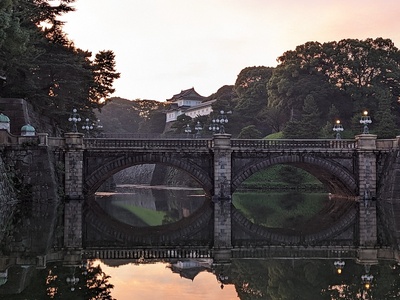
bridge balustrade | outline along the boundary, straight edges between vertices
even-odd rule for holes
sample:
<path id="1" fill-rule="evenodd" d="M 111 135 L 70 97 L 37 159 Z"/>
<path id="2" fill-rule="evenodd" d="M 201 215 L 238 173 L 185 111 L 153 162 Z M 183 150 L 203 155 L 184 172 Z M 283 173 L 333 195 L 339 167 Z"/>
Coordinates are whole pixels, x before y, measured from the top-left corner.
<path id="1" fill-rule="evenodd" d="M 156 139 L 152 140 L 142 139 L 108 139 L 90 138 L 88 139 L 84 139 L 84 145 L 86 149 L 153 149 L 196 149 L 208 149 L 212 147 L 212 139 Z"/>
<path id="2" fill-rule="evenodd" d="M 377 139 L 376 142 L 376 149 L 379 150 L 385 150 L 390 151 L 396 149 L 398 146 L 398 140 L 396 139 Z"/>
<path id="3" fill-rule="evenodd" d="M 336 140 L 328 139 L 313 139 L 311 140 L 297 139 L 233 139 L 231 141 L 231 148 L 248 149 L 277 150 L 300 149 L 314 150 L 327 149 L 333 150 L 337 149 L 339 150 L 348 149 L 356 149 L 356 141 L 352 139 L 345 140 L 345 139 Z"/>

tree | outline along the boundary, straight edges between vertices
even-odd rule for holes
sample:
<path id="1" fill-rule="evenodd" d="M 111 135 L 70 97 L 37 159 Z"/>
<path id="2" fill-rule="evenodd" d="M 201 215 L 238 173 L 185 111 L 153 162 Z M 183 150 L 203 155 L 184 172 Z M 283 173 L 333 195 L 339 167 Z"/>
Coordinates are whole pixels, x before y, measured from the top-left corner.
<path id="1" fill-rule="evenodd" d="M 281 107 L 265 107 L 260 113 L 258 117 L 258 118 L 261 122 L 266 124 L 271 128 L 273 132 L 280 132 L 283 128 L 284 124 L 288 121 L 290 117 L 285 110 Z"/>
<path id="2" fill-rule="evenodd" d="M 92 64 L 94 83 L 91 88 L 90 93 L 90 101 L 97 105 L 101 104 L 105 104 L 108 98 L 115 90 L 113 87 L 113 82 L 120 77 L 120 73 L 116 72 L 115 56 L 113 52 L 109 50 L 107 51 L 101 51 L 95 55 L 95 59 Z"/>
<path id="3" fill-rule="evenodd" d="M 189 126 L 192 121 L 192 118 L 189 116 L 183 114 L 179 116 L 178 116 L 176 121 L 175 121 L 171 127 L 177 134 L 182 134 L 186 132 L 184 131 L 188 124 Z"/>
<path id="4" fill-rule="evenodd" d="M 75 47 L 62 30 L 63 22 L 57 20 L 59 16 L 74 10 L 71 5 L 75 0 L 61 0 L 54 3 L 50 0 L 30 0 L 26 1 L 8 0 L 0 4 L 0 22 L 4 27 L 0 26 L 0 78 L 6 78 L 6 82 L 1 88 L 0 97 L 17 97 L 24 98 L 33 105 L 33 107 L 43 114 L 52 118 L 57 126 L 66 129 L 70 125 L 67 120 L 73 108 L 77 109 L 82 118 L 94 118 L 93 109 L 100 109 L 114 90 L 112 87 L 113 81 L 120 76 L 115 70 L 115 57 L 112 51 L 101 51 L 92 61 L 90 52 Z"/>
<path id="5" fill-rule="evenodd" d="M 334 104 L 332 104 L 329 110 L 328 115 L 328 121 L 327 121 L 325 126 L 322 129 L 322 137 L 325 138 L 332 138 L 336 135 L 334 134 L 333 133 L 333 129 L 334 125 L 338 119 L 340 122 L 340 115 L 339 111 Z"/>
<path id="6" fill-rule="evenodd" d="M 262 135 L 260 131 L 258 130 L 257 129 L 255 125 L 250 125 L 243 128 L 237 138 L 242 139 L 258 139 L 262 138 Z"/>
<path id="7" fill-rule="evenodd" d="M 278 108 L 284 111 L 296 114 L 300 112 L 307 96 L 311 95 L 314 99 L 322 115 L 327 115 L 330 106 L 333 104 L 340 109 L 343 116 L 351 116 L 353 109 L 348 96 L 336 87 L 331 85 L 323 75 L 305 70 L 291 62 L 287 66 L 283 64 L 277 67 L 268 83 L 268 108 Z"/>
<path id="8" fill-rule="evenodd" d="M 162 105 L 159 105 L 161 106 L 156 109 L 150 111 L 147 118 L 143 118 L 140 123 L 139 132 L 148 133 L 153 133 L 151 134 L 157 133 L 162 134 L 165 128 L 166 116 L 163 109 L 166 106 Z"/>
<path id="9" fill-rule="evenodd" d="M 312 95 L 308 95 L 305 99 L 300 120 L 292 119 L 287 125 L 284 130 L 284 134 L 285 138 L 305 138 L 312 139 L 319 138 L 321 134 L 321 123 L 320 116 L 321 114 Z"/>
<path id="10" fill-rule="evenodd" d="M 392 138 L 396 137 L 398 131 L 396 127 L 394 115 L 392 114 L 390 109 L 392 96 L 389 91 L 381 91 L 378 95 L 378 110 L 375 115 L 376 123 L 374 133 L 378 134 L 378 137 L 383 139 Z"/>
<path id="11" fill-rule="evenodd" d="M 316 42 L 310 42 L 299 46 L 293 51 L 287 51 L 278 59 L 280 63 L 276 69 L 269 83 L 269 106 L 283 106 L 289 109 L 300 109 L 307 93 L 313 95 L 322 114 L 326 114 L 326 109 L 333 103 L 340 111 L 340 116 L 349 120 L 360 113 L 367 106 L 371 112 L 377 111 L 378 99 L 374 96 L 381 90 L 389 89 L 392 94 L 390 109 L 393 115 L 397 112 L 399 105 L 395 96 L 400 94 L 400 53 L 391 40 L 378 38 L 362 40 L 349 39 L 321 44 Z M 321 98 L 328 101 L 321 101 L 320 95 L 327 94 Z"/>
<path id="12" fill-rule="evenodd" d="M 258 67 L 247 67 L 240 72 L 235 83 L 234 89 L 238 97 L 234 99 L 234 105 L 232 118 L 232 122 L 237 128 L 237 133 L 243 128 L 250 125 L 253 125 L 264 134 L 271 131 L 266 129 L 262 122 L 263 118 L 257 119 L 261 112 L 266 107 L 268 102 L 267 99 L 268 92 L 267 91 L 267 83 L 270 79 L 274 68 L 260 66 Z"/>

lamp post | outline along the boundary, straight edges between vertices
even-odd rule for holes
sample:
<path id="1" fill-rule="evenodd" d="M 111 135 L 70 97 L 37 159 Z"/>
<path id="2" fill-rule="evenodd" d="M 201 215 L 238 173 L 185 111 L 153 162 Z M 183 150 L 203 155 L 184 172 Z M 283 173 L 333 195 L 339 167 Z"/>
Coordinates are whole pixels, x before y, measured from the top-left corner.
<path id="1" fill-rule="evenodd" d="M 200 131 L 202 130 L 202 126 L 200 122 L 198 120 L 195 126 L 196 134 L 196 138 L 200 137 Z"/>
<path id="2" fill-rule="evenodd" d="M 361 279 L 364 286 L 367 290 L 371 288 L 371 286 L 374 276 L 371 274 L 369 274 L 370 270 L 370 265 L 364 265 L 365 273 L 365 274 L 361 276 Z"/>
<path id="3" fill-rule="evenodd" d="M 363 113 L 363 114 L 360 120 L 360 124 L 362 124 L 364 125 L 363 130 L 363 134 L 369 134 L 368 124 L 371 124 L 372 122 L 371 118 L 370 117 L 369 115 L 368 117 L 368 111 L 365 110 Z"/>
<path id="4" fill-rule="evenodd" d="M 93 129 L 93 125 L 90 123 L 88 118 L 86 118 L 85 123 L 82 127 L 83 130 L 86 130 L 86 134 L 88 137 L 89 133 L 89 130 L 92 130 Z"/>
<path id="5" fill-rule="evenodd" d="M 184 130 L 187 135 L 187 138 L 189 138 L 189 135 L 192 131 L 189 125 L 190 124 L 187 124 Z"/>
<path id="6" fill-rule="evenodd" d="M 97 129 L 102 129 L 103 128 L 103 124 L 102 126 L 101 122 L 99 118 L 96 123 L 97 125 L 96 124 Z"/>
<path id="7" fill-rule="evenodd" d="M 344 129 L 341 123 L 340 124 L 340 120 L 336 120 L 336 123 L 334 124 L 333 131 L 336 132 L 336 139 L 341 139 L 341 136 L 340 131 L 341 133 Z"/>
<path id="8" fill-rule="evenodd" d="M 341 274 L 343 269 L 345 265 L 345 262 L 341 260 L 338 260 L 334 262 L 334 265 L 338 274 Z"/>
<path id="9" fill-rule="evenodd" d="M 222 273 L 221 273 L 217 275 L 217 280 L 220 284 L 220 288 L 223 289 L 224 287 L 225 282 L 228 282 L 226 281 L 230 278 Z"/>
<path id="10" fill-rule="evenodd" d="M 81 119 L 78 113 L 77 114 L 77 109 L 74 108 L 68 120 L 68 121 L 73 122 L 73 132 L 77 132 L 77 127 L 76 123 L 81 121 Z"/>
<path id="11" fill-rule="evenodd" d="M 75 289 L 75 285 L 79 282 L 79 278 L 75 277 L 74 273 L 72 277 L 72 278 L 67 277 L 66 280 L 67 283 L 71 286 L 70 289 L 72 291 L 76 290 Z"/>
<path id="12" fill-rule="evenodd" d="M 215 132 L 213 133 L 220 132 L 218 133 L 223 134 L 225 133 L 225 129 L 224 124 L 226 124 L 228 123 L 228 119 L 227 114 L 229 114 L 232 112 L 224 112 L 224 110 L 221 110 L 219 115 L 214 119 L 212 119 L 212 123 L 209 127 L 209 130 Z"/>

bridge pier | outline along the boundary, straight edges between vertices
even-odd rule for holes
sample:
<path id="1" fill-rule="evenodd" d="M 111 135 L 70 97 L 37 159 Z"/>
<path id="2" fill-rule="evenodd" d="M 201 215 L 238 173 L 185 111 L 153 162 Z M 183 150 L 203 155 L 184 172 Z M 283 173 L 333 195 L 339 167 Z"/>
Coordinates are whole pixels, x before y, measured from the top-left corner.
<path id="1" fill-rule="evenodd" d="M 231 210 L 232 201 L 231 182 L 231 172 L 232 174 L 231 165 L 231 154 L 232 152 L 230 142 L 231 135 L 227 134 L 214 134 L 214 193 L 213 197 L 214 211 L 214 247 L 215 255 L 220 259 L 230 259 L 230 250 L 232 246 Z"/>
<path id="2" fill-rule="evenodd" d="M 362 247 L 374 247 L 377 243 L 377 227 L 376 204 L 376 183 L 377 179 L 376 174 L 376 156 L 373 151 L 377 149 L 376 142 L 377 136 L 370 134 L 364 134 L 356 136 L 358 152 L 359 188 L 359 245 Z"/>
<path id="3" fill-rule="evenodd" d="M 83 193 L 83 134 L 77 133 L 65 133 L 65 144 L 66 148 L 65 157 L 65 198 L 64 221 L 64 247 L 69 248 L 82 248 L 82 226 L 83 218 L 82 213 L 84 196 Z"/>

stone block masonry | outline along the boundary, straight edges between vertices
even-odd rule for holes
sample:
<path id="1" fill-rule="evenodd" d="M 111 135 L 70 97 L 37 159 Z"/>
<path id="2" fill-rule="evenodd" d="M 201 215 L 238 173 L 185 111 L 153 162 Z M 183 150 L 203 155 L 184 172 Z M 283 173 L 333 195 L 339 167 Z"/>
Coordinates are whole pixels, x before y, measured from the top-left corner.
<path id="1" fill-rule="evenodd" d="M 8 174 L 7 169 L 2 158 L 0 156 L 0 230 L 0 241 L 3 241 L 6 233 L 8 233 L 10 223 L 11 223 L 12 219 L 17 203 L 17 196 L 15 191 L 11 183 L 11 179 Z"/>
<path id="2" fill-rule="evenodd" d="M 15 176 L 14 182 L 7 180 L 2 180 L 0 185 L 3 192 L 1 198 L 12 199 L 12 205 L 6 208 L 14 210 L 6 217 L 11 220 L 14 211 L 18 212 L 18 220 L 14 220 L 19 228 L 14 228 L 13 243 L 8 245 L 12 251 L 28 251 L 44 254 L 53 246 L 54 231 L 57 223 L 57 212 L 61 204 L 61 202 L 58 191 L 60 184 L 57 179 L 54 166 L 55 162 L 54 153 L 46 148 L 32 147 L 28 149 L 22 147 L 11 150 L 3 151 L 3 157 L 7 162 L 8 172 Z M 12 192 L 14 184 L 18 184 L 18 191 Z"/>
<path id="3" fill-rule="evenodd" d="M 231 165 L 230 135 L 222 134 L 214 136 L 214 194 L 213 198 L 214 206 L 214 248 L 220 249 L 221 248 L 229 248 L 232 246 L 231 211 Z"/>

